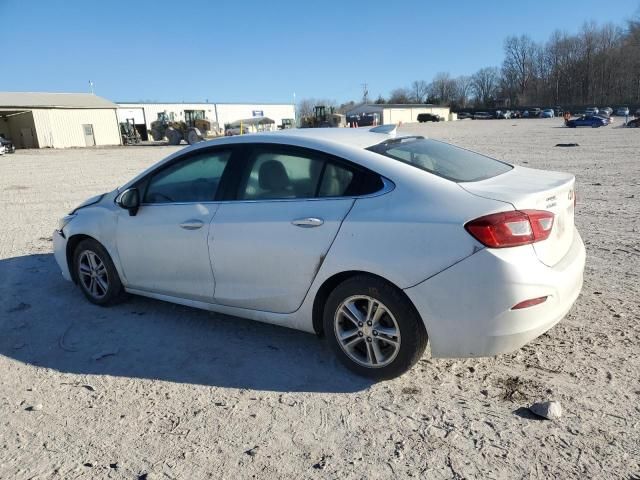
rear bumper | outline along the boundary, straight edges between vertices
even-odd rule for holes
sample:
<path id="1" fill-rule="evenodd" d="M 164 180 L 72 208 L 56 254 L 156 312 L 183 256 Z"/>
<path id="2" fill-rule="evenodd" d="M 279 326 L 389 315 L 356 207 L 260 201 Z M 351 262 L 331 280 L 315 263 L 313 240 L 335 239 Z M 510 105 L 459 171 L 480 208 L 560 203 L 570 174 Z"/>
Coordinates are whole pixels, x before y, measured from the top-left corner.
<path id="1" fill-rule="evenodd" d="M 52 236 L 53 240 L 53 244 L 54 256 L 61 270 L 63 278 L 71 282 L 71 276 L 69 270 L 66 253 L 67 239 L 62 235 L 60 231 L 55 230 Z"/>
<path id="2" fill-rule="evenodd" d="M 515 350 L 547 331 L 564 317 L 576 300 L 582 287 L 585 258 L 585 249 L 581 238 L 576 229 L 571 247 L 563 259 L 553 267 L 547 267 L 538 260 L 531 245 L 507 249 L 484 249 L 435 276 L 405 291 L 420 313 L 430 338 L 431 352 L 434 357 L 462 357 L 491 356 Z M 513 306 L 525 300 L 543 296 L 549 296 L 544 303 L 531 307 L 518 310 L 510 310 Z"/>

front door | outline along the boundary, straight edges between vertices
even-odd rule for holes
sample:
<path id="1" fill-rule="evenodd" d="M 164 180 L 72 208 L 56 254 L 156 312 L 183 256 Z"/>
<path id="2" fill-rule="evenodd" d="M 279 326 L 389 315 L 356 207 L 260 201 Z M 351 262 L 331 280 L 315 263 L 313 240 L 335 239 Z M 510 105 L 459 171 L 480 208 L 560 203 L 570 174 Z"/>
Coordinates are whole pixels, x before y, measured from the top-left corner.
<path id="1" fill-rule="evenodd" d="M 22 128 L 21 131 L 21 139 L 22 147 L 25 148 L 34 148 L 34 139 L 33 130 L 30 128 Z"/>
<path id="2" fill-rule="evenodd" d="M 318 151 L 274 145 L 255 146 L 248 154 L 244 171 L 239 177 L 235 199 L 221 204 L 213 220 L 210 238 L 212 263 L 216 280 L 215 302 L 224 305 L 280 313 L 291 313 L 299 308 L 329 249 L 354 201 L 353 197 L 344 196 L 353 182 L 354 173 L 345 166 L 334 164 Z"/>
<path id="3" fill-rule="evenodd" d="M 93 125 L 91 124 L 85 124 L 83 125 L 82 125 L 85 141 L 85 146 L 95 146 L 95 140 L 94 136 Z"/>
<path id="4" fill-rule="evenodd" d="M 135 217 L 124 210 L 119 212 L 117 232 L 117 247 L 128 288 L 136 289 L 178 297 L 211 302 L 215 284 L 209 255 L 208 236 L 211 222 L 220 206 L 216 199 L 218 186 L 231 154 L 229 150 L 206 150 L 189 154 L 161 167 L 137 184 L 143 201 Z"/>

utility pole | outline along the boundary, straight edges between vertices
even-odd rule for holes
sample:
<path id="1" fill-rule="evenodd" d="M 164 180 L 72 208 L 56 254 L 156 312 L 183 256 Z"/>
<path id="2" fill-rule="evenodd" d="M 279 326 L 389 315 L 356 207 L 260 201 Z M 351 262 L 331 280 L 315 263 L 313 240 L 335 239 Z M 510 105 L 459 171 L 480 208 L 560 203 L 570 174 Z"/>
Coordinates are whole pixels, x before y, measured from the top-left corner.
<path id="1" fill-rule="evenodd" d="M 366 83 L 361 84 L 361 85 L 363 89 L 363 103 L 367 104 L 368 102 L 369 104 L 368 94 L 369 96 L 368 88 L 368 84 Z"/>

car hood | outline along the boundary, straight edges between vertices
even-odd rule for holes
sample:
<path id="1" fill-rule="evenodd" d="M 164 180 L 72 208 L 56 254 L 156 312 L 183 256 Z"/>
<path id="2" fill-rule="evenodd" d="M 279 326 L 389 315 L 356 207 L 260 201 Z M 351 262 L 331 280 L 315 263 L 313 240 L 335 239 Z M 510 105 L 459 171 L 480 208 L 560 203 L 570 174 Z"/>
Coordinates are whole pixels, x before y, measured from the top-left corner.
<path id="1" fill-rule="evenodd" d="M 90 197 L 74 208 L 70 213 L 73 214 L 77 212 L 78 210 L 86 207 L 92 205 L 99 203 L 104 197 L 107 193 L 103 193 L 98 195 Z"/>

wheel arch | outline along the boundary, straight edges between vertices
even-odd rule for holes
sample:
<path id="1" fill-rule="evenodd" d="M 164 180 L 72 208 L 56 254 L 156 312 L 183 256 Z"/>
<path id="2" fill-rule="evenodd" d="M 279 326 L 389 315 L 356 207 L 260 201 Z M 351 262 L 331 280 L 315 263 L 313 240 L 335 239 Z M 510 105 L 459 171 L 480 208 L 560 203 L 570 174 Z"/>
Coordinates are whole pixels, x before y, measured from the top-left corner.
<path id="1" fill-rule="evenodd" d="M 373 277 L 381 280 L 393 287 L 404 297 L 407 302 L 424 324 L 422 317 L 412 301 L 400 287 L 382 276 L 365 271 L 359 270 L 350 270 L 337 273 L 325 279 L 315 294 L 312 310 L 312 322 L 314 331 L 318 336 L 323 336 L 323 320 L 325 304 L 332 291 L 341 283 L 350 278 L 361 275 Z"/>
<path id="2" fill-rule="evenodd" d="M 81 242 L 86 239 L 90 239 L 95 241 L 101 244 L 97 239 L 89 235 L 83 234 L 76 234 L 69 237 L 67 241 L 66 248 L 66 256 L 67 264 L 72 281 L 77 284 L 78 280 L 73 263 L 73 257 L 75 250 L 79 244 Z"/>

